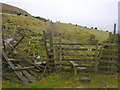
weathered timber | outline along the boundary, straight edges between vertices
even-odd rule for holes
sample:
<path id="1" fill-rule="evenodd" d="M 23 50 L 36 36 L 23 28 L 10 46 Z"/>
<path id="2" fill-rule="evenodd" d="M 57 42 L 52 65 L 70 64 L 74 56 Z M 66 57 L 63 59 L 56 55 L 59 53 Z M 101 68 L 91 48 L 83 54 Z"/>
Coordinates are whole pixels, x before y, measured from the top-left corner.
<path id="1" fill-rule="evenodd" d="M 51 30 L 49 32 L 49 37 L 50 47 L 52 48 L 53 47 L 53 43 L 52 45 L 53 41 L 53 27 L 52 29 L 53 25 L 54 24 L 50 23 L 51 25 Z M 49 57 L 50 59 L 54 58 L 54 55 L 50 55 Z M 54 51 L 55 50 L 51 49 L 50 49 L 50 53 L 54 53 Z M 55 63 L 54 61 L 50 61 L 50 62 Z M 54 67 L 54 66 L 53 65 L 53 67 Z"/>
<path id="2" fill-rule="evenodd" d="M 119 62 L 116 60 L 98 60 L 98 62 L 110 63 L 115 63 L 113 64 L 117 63 L 116 64 Z"/>
<path id="3" fill-rule="evenodd" d="M 46 52 L 47 55 L 47 59 L 49 59 L 48 46 L 47 48 L 46 36 L 45 31 L 43 31 L 43 39 Z"/>
<path id="4" fill-rule="evenodd" d="M 10 61 L 9 61 L 7 56 L 3 50 L 2 55 L 7 62 L 15 73 L 19 78 L 21 80 L 22 80 L 23 83 L 28 83 L 28 80 L 25 78 L 23 76 L 20 71 L 15 71 L 15 67 L 13 63 Z"/>
<path id="5" fill-rule="evenodd" d="M 11 44 L 6 42 L 6 41 L 3 42 L 7 44 L 7 45 L 11 47 L 11 49 L 15 49 L 14 48 Z"/>
<path id="6" fill-rule="evenodd" d="M 84 82 L 91 82 L 91 78 L 87 77 L 83 77 L 79 79 L 81 80 L 79 81 Z"/>
<path id="7" fill-rule="evenodd" d="M 14 71 L 19 78 L 21 81 L 22 79 L 22 82 L 26 84 L 29 83 L 27 79 L 25 78 L 24 77 L 21 73 L 20 71 Z"/>
<path id="8" fill-rule="evenodd" d="M 75 56 L 88 57 L 94 57 L 95 55 L 83 54 L 74 54 L 62 53 L 62 55 L 67 56 Z M 48 54 L 56 55 L 60 55 L 60 53 L 50 53 Z"/>
<path id="9" fill-rule="evenodd" d="M 100 71 L 96 72 L 99 74 L 103 74 L 112 75 L 118 73 L 114 71 L 109 72 L 111 71 L 104 71 L 106 72 Z"/>
<path id="10" fill-rule="evenodd" d="M 95 51 L 95 49 L 88 49 L 76 48 L 61 48 L 63 50 L 76 50 L 89 51 Z M 51 48 L 51 47 L 47 49 L 59 50 L 60 48 L 61 47 L 55 47 Z"/>
<path id="11" fill-rule="evenodd" d="M 112 32 L 109 32 L 109 43 L 113 42 L 112 41 Z"/>
<path id="12" fill-rule="evenodd" d="M 109 69 L 107 68 L 112 69 L 118 69 L 118 67 L 110 66 L 98 66 L 99 69 L 103 68 L 107 69 L 105 68 Z"/>
<path id="13" fill-rule="evenodd" d="M 94 43 L 61 43 L 61 45 L 97 45 Z M 52 45 L 59 45 L 59 43 L 52 43 Z"/>
<path id="14" fill-rule="evenodd" d="M 62 62 L 62 50 L 61 39 L 60 40 L 60 47 L 59 45 L 60 49 L 59 48 L 60 52 L 60 56 L 59 54 L 60 58 L 60 62 Z M 60 67 L 62 67 L 62 64 L 60 64 Z"/>
<path id="15" fill-rule="evenodd" d="M 18 81 L 15 80 L 8 76 L 4 74 L 2 76 L 3 79 L 9 80 L 16 83 L 22 84 L 22 82 Z"/>
<path id="16" fill-rule="evenodd" d="M 95 55 L 82 54 L 69 54 L 63 53 L 64 56 L 72 56 L 85 57 L 94 57 Z"/>
<path id="17" fill-rule="evenodd" d="M 40 42 L 44 42 L 44 40 L 39 40 Z M 46 41 L 46 43 L 49 43 L 49 41 Z"/>
<path id="18" fill-rule="evenodd" d="M 76 66 L 80 66 L 78 64 L 73 61 L 69 61 L 72 65 L 76 67 Z"/>
<path id="19" fill-rule="evenodd" d="M 94 57 L 95 60 L 95 71 L 97 74 L 98 68 L 97 69 L 98 65 L 98 40 L 95 41 L 96 45 L 95 58 Z"/>
<path id="20" fill-rule="evenodd" d="M 28 71 L 37 78 L 40 78 L 40 76 L 36 75 L 35 72 L 29 69 Z"/>
<path id="21" fill-rule="evenodd" d="M 116 22 L 114 25 L 114 32 L 113 32 L 115 36 L 116 32 Z"/>
<path id="22" fill-rule="evenodd" d="M 52 64 L 52 63 L 48 65 L 58 65 L 61 66 L 59 65 L 66 66 L 71 66 L 71 64 L 59 63 L 54 63 Z"/>
<path id="23" fill-rule="evenodd" d="M 77 75 L 77 67 L 80 65 L 78 64 L 73 61 L 69 61 L 72 65 L 73 66 L 74 74 Z"/>
<path id="24" fill-rule="evenodd" d="M 10 53 L 15 49 L 18 45 L 25 37 L 24 35 L 13 47 Z"/>
<path id="25" fill-rule="evenodd" d="M 117 55 L 112 56 L 110 55 L 102 55 L 99 57 L 103 58 L 101 57 L 106 58 L 118 58 Z"/>
<path id="26" fill-rule="evenodd" d="M 23 73 L 30 81 L 31 82 L 35 82 L 35 79 L 25 70 L 21 70 L 21 72 L 23 72 Z M 19 64 L 18 63 L 18 67 L 21 69 L 24 68 Z"/>
<path id="27" fill-rule="evenodd" d="M 1 62 L 4 64 L 10 65 L 6 62 L 4 61 Z"/>
<path id="28" fill-rule="evenodd" d="M 43 71 L 43 74 L 40 79 L 42 79 L 45 75 L 49 64 L 50 58 L 50 54 L 49 56 L 48 49 L 46 40 L 46 36 L 45 31 L 43 31 L 43 35 L 44 45 L 46 50 L 47 58 L 48 59 Z"/>
<path id="29" fill-rule="evenodd" d="M 21 54 L 23 53 L 19 52 L 19 55 L 25 58 L 24 62 L 28 62 L 27 63 L 32 65 L 36 67 L 34 68 L 36 68 L 41 71 L 43 70 L 39 67 L 39 66 L 35 64 L 23 55 Z"/>
<path id="30" fill-rule="evenodd" d="M 2 28 L 2 41 L 4 49 L 5 50 L 6 50 L 5 41 L 5 37 L 4 28 Z"/>
<path id="31" fill-rule="evenodd" d="M 86 49 L 74 48 L 62 48 L 62 50 L 76 50 L 89 51 L 95 51 L 95 49 Z"/>
<path id="32" fill-rule="evenodd" d="M 67 59 L 63 58 L 62 61 L 94 61 L 94 59 L 69 59 L 65 58 Z M 54 61 L 59 61 L 59 59 L 50 59 Z"/>
<path id="33" fill-rule="evenodd" d="M 9 61 L 20 62 L 22 62 L 22 60 L 15 59 L 11 58 L 8 58 Z"/>
<path id="34" fill-rule="evenodd" d="M 19 71 L 24 70 L 34 69 L 36 67 L 32 66 L 27 66 L 29 67 L 24 67 L 18 68 L 20 67 L 15 67 L 14 71 L 15 70 L 18 71 L 21 70 Z"/>

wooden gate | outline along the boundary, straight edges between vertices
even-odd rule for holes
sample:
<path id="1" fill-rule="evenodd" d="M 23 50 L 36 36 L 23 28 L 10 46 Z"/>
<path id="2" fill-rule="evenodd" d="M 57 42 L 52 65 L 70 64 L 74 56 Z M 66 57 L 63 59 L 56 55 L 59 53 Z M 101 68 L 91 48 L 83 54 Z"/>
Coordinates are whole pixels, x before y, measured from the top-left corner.
<path id="1" fill-rule="evenodd" d="M 113 74 L 117 73 L 118 68 L 117 59 L 117 54 L 116 50 L 118 49 L 111 47 L 113 48 L 105 49 L 106 45 L 105 43 L 101 44 L 96 40 L 92 41 L 92 43 L 63 43 L 62 40 L 59 40 L 59 43 L 54 43 L 53 40 L 49 40 L 49 45 L 48 47 L 46 43 L 46 49 L 48 53 L 50 62 L 49 65 L 52 66 L 54 65 L 56 67 L 53 69 L 58 70 L 73 71 L 74 71 L 76 76 L 77 72 L 85 72 L 104 74 Z M 109 54 L 103 53 L 106 51 L 111 53 L 107 53 Z"/>
<path id="2" fill-rule="evenodd" d="M 92 43 L 62 43 L 61 39 L 59 42 L 60 43 L 53 43 L 53 39 L 52 41 L 50 38 L 49 43 L 51 45 L 47 46 L 47 44 L 44 45 L 46 45 L 46 49 L 48 56 L 50 63 L 49 61 L 49 66 L 55 66 L 54 69 L 56 70 L 60 69 L 58 70 L 73 71 L 74 71 L 76 75 L 78 71 L 83 72 L 97 72 L 98 63 L 99 59 L 99 54 L 98 50 L 99 48 L 98 41 L 96 40 Z M 46 40 L 44 41 L 46 42 Z"/>

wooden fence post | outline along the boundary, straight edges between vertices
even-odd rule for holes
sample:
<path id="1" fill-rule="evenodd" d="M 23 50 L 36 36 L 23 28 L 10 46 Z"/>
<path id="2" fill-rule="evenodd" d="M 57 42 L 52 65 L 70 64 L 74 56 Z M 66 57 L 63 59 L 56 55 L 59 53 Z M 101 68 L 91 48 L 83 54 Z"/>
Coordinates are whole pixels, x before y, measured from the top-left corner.
<path id="1" fill-rule="evenodd" d="M 48 58 L 47 63 L 44 69 L 43 74 L 41 77 L 41 79 L 45 76 L 47 69 L 47 68 L 49 64 L 50 59 L 49 56 L 47 45 L 46 38 L 46 34 L 44 30 L 43 33 L 43 39 L 46 52 L 47 56 L 47 60 Z"/>
<path id="2" fill-rule="evenodd" d="M 50 28 L 49 31 L 49 35 L 50 47 L 53 48 L 53 22 L 51 22 L 53 21 L 49 22 L 50 27 L 48 28 Z M 53 49 L 50 49 L 50 52 L 53 53 Z M 52 58 L 55 56 L 51 55 L 51 59 Z"/>
<path id="3" fill-rule="evenodd" d="M 3 43 L 4 51 L 6 48 L 5 47 L 4 36 L 4 28 L 2 28 L 2 33 L 1 31 L 2 37 L 2 42 L 0 43 Z"/>
<path id="4" fill-rule="evenodd" d="M 50 48 L 50 53 L 54 53 L 53 46 L 53 36 L 51 31 L 49 31 L 49 36 L 50 46 L 51 50 Z M 49 58 L 52 59 L 54 58 L 54 55 L 49 55 Z M 53 65 L 54 67 L 54 61 L 51 61 L 53 63 L 52 67 Z"/>
<path id="5" fill-rule="evenodd" d="M 118 51 L 117 58 L 118 56 L 117 61 L 118 65 L 119 67 L 120 66 L 120 60 L 119 61 L 120 55 L 120 33 L 118 33 L 118 45 L 117 43 L 118 47 Z M 120 75 L 120 67 L 119 68 L 118 66 L 118 70 L 119 74 L 117 75 Z M 120 81 L 120 78 L 119 79 Z M 120 87 L 120 86 L 119 85 L 119 87 Z"/>
<path id="6" fill-rule="evenodd" d="M 60 63 L 62 62 L 62 50 L 61 39 L 60 40 Z M 60 64 L 60 67 L 61 69 L 62 65 L 62 64 Z"/>
<path id="7" fill-rule="evenodd" d="M 112 41 L 112 34 L 113 33 L 109 32 L 109 43 L 113 42 Z"/>
<path id="8" fill-rule="evenodd" d="M 11 51 L 15 51 L 14 50 L 18 45 L 21 41 L 22 43 L 22 41 L 25 37 L 26 36 L 22 36 L 22 38 L 14 45 L 16 46 L 13 46 L 12 50 L 8 53 L 11 54 L 13 52 Z"/>
<path id="9" fill-rule="evenodd" d="M 114 25 L 114 36 L 116 33 L 116 22 Z"/>
<path id="10" fill-rule="evenodd" d="M 47 46 L 46 37 L 45 31 L 43 31 L 43 39 L 46 52 L 47 56 L 48 60 L 49 59 L 49 55 Z"/>
<path id="11" fill-rule="evenodd" d="M 96 47 L 95 45 L 96 48 L 95 53 L 95 73 L 99 72 L 98 71 L 98 40 L 95 40 Z"/>
<path id="12" fill-rule="evenodd" d="M 116 40 L 116 22 L 114 25 L 114 31 L 113 35 L 114 33 L 113 37 L 113 41 L 115 44 Z"/>
<path id="13" fill-rule="evenodd" d="M 119 35 L 118 33 L 116 36 L 116 42 L 118 46 L 118 41 Z"/>
<path id="14" fill-rule="evenodd" d="M 111 69 L 110 68 L 111 73 L 114 73 L 114 68 L 115 66 L 116 65 L 112 64 L 110 65 Z M 113 52 L 112 55 L 112 61 L 116 60 L 115 59 L 115 52 Z M 111 47 L 111 50 L 114 49 L 112 45 Z"/>

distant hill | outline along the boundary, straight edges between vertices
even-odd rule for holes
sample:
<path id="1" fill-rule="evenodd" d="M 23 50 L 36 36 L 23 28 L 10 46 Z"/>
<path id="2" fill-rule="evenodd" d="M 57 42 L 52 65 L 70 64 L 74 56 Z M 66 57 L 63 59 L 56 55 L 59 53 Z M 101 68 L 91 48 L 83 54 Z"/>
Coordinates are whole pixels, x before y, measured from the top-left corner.
<path id="1" fill-rule="evenodd" d="M 13 14 L 20 16 L 20 15 L 27 16 L 32 16 L 27 12 L 26 11 L 14 6 L 3 3 L 1 3 L 2 5 L 2 13 Z M 44 22 L 48 21 L 48 20 L 42 17 L 37 16 L 33 16 L 34 18 L 44 21 Z"/>
<path id="2" fill-rule="evenodd" d="M 1 3 L 2 5 L 2 13 L 6 13 L 10 14 L 21 15 L 32 16 L 27 12 L 26 11 L 14 6 L 3 3 Z"/>

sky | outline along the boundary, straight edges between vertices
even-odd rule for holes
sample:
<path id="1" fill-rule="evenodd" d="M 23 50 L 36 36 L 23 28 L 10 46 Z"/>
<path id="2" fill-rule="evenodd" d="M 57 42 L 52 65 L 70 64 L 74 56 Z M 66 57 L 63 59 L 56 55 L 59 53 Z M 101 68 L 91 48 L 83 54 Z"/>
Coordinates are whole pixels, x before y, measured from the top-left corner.
<path id="1" fill-rule="evenodd" d="M 118 11 L 118 23 L 119 21 L 118 26 L 118 33 L 120 33 L 120 2 L 119 0 Z"/>
<path id="2" fill-rule="evenodd" d="M 83 26 L 92 27 L 96 27 L 101 30 L 105 30 L 113 31 L 113 25 L 118 22 L 118 1 L 120 0 L 15 0 L 0 0 L 0 2 L 1 2 L 13 5 L 25 10 L 31 14 L 31 15 L 36 16 L 45 17 L 43 18 L 49 19 L 55 22 L 56 21 L 58 21 L 66 23 L 70 23 L 77 24 Z"/>

